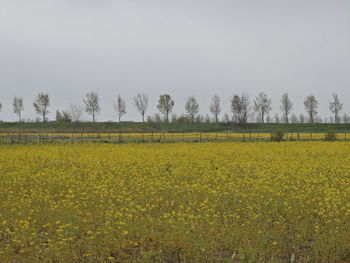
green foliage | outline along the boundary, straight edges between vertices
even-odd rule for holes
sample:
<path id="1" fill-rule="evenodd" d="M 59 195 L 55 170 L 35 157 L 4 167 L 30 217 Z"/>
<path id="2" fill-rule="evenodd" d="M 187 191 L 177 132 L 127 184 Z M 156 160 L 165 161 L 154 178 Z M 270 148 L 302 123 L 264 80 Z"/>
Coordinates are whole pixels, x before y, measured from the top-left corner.
<path id="1" fill-rule="evenodd" d="M 176 121 L 177 124 L 189 124 L 190 122 L 190 121 L 186 116 L 183 116 L 179 117 Z"/>
<path id="2" fill-rule="evenodd" d="M 279 142 L 283 140 L 284 136 L 284 131 L 280 129 L 279 129 L 275 131 L 274 131 L 272 135 L 272 140 L 275 141 Z"/>
<path id="3" fill-rule="evenodd" d="M 20 131 L 27 132 L 225 132 L 229 131 L 236 132 L 251 132 L 270 133 L 271 131 L 280 129 L 287 133 L 288 132 L 300 133 L 304 132 L 323 133 L 327 128 L 331 128 L 339 133 L 348 132 L 350 129 L 350 124 L 332 124 L 330 127 L 329 124 L 291 123 L 287 124 L 283 123 L 249 123 L 245 124 L 231 123 L 226 123 L 222 122 L 218 123 L 189 123 L 189 119 L 180 117 L 178 121 L 171 123 L 167 123 L 163 122 L 158 124 L 153 123 L 129 122 L 70 122 L 47 122 L 43 123 L 37 122 L 0 122 L 0 132 L 16 132 Z"/>
<path id="4" fill-rule="evenodd" d="M 72 118 L 69 112 L 63 111 L 61 112 L 57 110 L 56 113 L 56 121 L 59 122 L 71 122 L 72 120 Z"/>
<path id="5" fill-rule="evenodd" d="M 333 141 L 337 140 L 337 135 L 335 130 L 331 128 L 328 128 L 325 133 L 325 140 L 328 141 Z"/>

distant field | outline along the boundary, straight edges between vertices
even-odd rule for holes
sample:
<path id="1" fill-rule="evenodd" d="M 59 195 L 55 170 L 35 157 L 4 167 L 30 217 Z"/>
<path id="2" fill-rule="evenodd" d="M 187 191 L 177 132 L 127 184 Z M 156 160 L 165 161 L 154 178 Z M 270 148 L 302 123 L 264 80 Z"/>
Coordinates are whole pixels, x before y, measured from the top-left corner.
<path id="1" fill-rule="evenodd" d="M 243 125 L 230 123 L 164 123 L 148 123 L 126 122 L 121 123 L 111 122 L 103 122 L 93 123 L 89 122 L 67 123 L 48 122 L 44 123 L 18 123 L 0 122 L 0 132 L 16 132 L 20 131 L 35 132 L 175 132 L 242 132 L 262 132 L 269 133 L 275 130 L 280 129 L 286 132 L 323 132 L 327 129 L 331 128 L 338 132 L 350 132 L 350 124 L 281 124 L 272 124 L 268 123 L 264 124 L 251 123 Z"/>
<path id="2" fill-rule="evenodd" d="M 0 132 L 0 144 L 27 143 L 44 143 L 67 142 L 77 143 L 82 142 L 120 143 L 150 143 L 157 142 L 162 143 L 185 142 L 228 142 L 232 141 L 239 142 L 253 142 L 262 141 L 260 142 L 274 141 L 274 133 L 258 132 L 207 132 L 203 133 L 195 132 L 154 132 L 156 133 L 150 132 L 129 133 L 123 132 L 104 132 L 100 133 L 86 132 L 74 132 L 76 133 L 68 132 Z M 289 132 L 284 134 L 283 141 L 306 141 L 325 140 L 325 133 L 321 132 L 306 132 L 298 133 Z M 344 141 L 350 140 L 350 134 L 343 132 L 337 132 L 334 139 Z"/>
<path id="3" fill-rule="evenodd" d="M 350 262 L 350 142 L 229 143 L 214 143 L 134 144 L 74 144 L 0 145 L 0 262 L 201 262 Z"/>

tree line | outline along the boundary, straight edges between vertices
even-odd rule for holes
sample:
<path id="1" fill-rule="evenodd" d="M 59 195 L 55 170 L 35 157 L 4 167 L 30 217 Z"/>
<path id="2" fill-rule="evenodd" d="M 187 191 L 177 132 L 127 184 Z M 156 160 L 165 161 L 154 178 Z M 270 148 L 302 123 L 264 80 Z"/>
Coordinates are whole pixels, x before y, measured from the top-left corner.
<path id="1" fill-rule="evenodd" d="M 350 122 L 350 117 L 346 114 L 342 114 L 344 109 L 344 105 L 337 94 L 333 94 L 329 104 L 329 109 L 333 116 L 328 120 L 323 120 L 317 115 L 318 111 L 319 103 L 315 96 L 311 94 L 304 99 L 304 103 L 306 118 L 302 113 L 299 117 L 293 114 L 294 105 L 288 93 L 282 94 L 280 101 L 280 111 L 281 115 L 275 114 L 273 118 L 269 115 L 272 109 L 272 101 L 266 93 L 262 92 L 252 99 L 246 94 L 234 94 L 230 101 L 231 115 L 225 113 L 220 121 L 221 107 L 221 101 L 218 95 L 213 95 L 209 109 L 212 117 L 207 114 L 205 117 L 199 114 L 199 104 L 195 97 L 191 96 L 186 99 L 185 106 L 185 114 L 178 117 L 172 112 L 176 101 L 168 94 L 160 94 L 156 108 L 160 111 L 153 116 L 144 117 L 149 109 L 149 97 L 145 94 L 137 94 L 133 99 L 133 105 L 141 116 L 142 122 L 188 122 L 192 123 L 197 122 L 233 122 L 243 124 L 254 118 L 256 122 L 262 123 L 267 122 L 302 123 L 306 122 L 313 123 L 327 122 L 338 123 L 342 122 L 346 123 Z M 93 122 L 96 122 L 96 118 L 102 109 L 100 99 L 98 93 L 91 92 L 86 94 L 83 100 L 83 105 L 71 105 L 69 110 L 56 111 L 56 121 L 63 122 L 75 122 L 80 121 L 84 111 L 91 116 Z M 33 107 L 35 111 L 41 118 L 43 122 L 48 120 L 47 115 L 49 114 L 50 100 L 49 94 L 41 92 L 37 95 L 33 102 Z M 118 121 L 122 121 L 123 116 L 127 113 L 127 107 L 125 99 L 120 95 L 118 95 L 113 105 Z M 18 117 L 18 121 L 22 122 L 22 113 L 24 109 L 23 99 L 20 97 L 14 97 L 12 103 L 13 111 Z M 3 106 L 0 102 L 0 112 Z"/>

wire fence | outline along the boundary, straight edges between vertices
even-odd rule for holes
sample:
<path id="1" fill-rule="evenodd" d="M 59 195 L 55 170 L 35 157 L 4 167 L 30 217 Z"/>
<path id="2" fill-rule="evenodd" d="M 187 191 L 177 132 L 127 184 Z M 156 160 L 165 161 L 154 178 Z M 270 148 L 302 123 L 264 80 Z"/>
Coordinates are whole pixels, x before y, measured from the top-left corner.
<path id="1" fill-rule="evenodd" d="M 204 142 L 227 141 L 253 142 L 254 141 L 273 141 L 274 137 L 273 133 L 245 132 L 246 133 L 229 132 L 207 133 L 168 133 L 164 132 L 150 133 L 77 133 L 56 133 L 13 132 L 9 133 L 0 133 L 0 144 L 7 144 L 32 143 L 74 142 L 93 142 L 116 143 L 127 143 L 131 142 L 144 143 L 157 142 L 161 143 L 170 142 Z M 324 140 L 326 133 L 309 133 L 305 132 L 301 133 L 285 133 L 283 140 L 297 141 Z M 346 133 L 336 133 L 336 140 L 350 140 L 350 134 Z"/>

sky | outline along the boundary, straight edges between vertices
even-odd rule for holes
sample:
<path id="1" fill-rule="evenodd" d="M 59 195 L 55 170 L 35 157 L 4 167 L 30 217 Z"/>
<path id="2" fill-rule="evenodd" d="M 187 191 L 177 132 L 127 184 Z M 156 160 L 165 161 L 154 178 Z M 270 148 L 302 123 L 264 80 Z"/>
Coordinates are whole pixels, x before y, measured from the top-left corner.
<path id="1" fill-rule="evenodd" d="M 97 92 L 101 99 L 102 112 L 97 116 L 98 121 L 116 120 L 113 104 L 119 93 L 126 99 L 127 111 L 124 120 L 140 121 L 141 117 L 133 105 L 133 97 L 139 93 L 148 94 L 150 101 L 150 108 L 146 115 L 152 115 L 157 112 L 156 104 L 160 94 L 169 93 L 175 100 L 174 113 L 183 114 L 186 97 L 194 95 L 199 102 L 201 115 L 208 114 L 212 95 L 218 94 L 222 102 L 222 113 L 230 113 L 230 100 L 233 94 L 246 93 L 253 98 L 261 91 L 266 92 L 273 102 L 271 115 L 280 112 L 280 96 L 287 91 L 295 104 L 294 114 L 304 113 L 303 101 L 307 95 L 314 94 L 319 102 L 319 116 L 330 117 L 329 104 L 332 93 L 337 93 L 344 103 L 344 112 L 350 113 L 350 0 L 344 0 L 195 0 L 0 0 L 0 102 L 3 106 L 0 116 L 0 120 L 15 121 L 17 116 L 12 112 L 12 100 L 14 96 L 23 97 L 25 109 L 22 116 L 26 119 L 35 119 L 36 115 L 32 105 L 35 96 L 40 92 L 47 92 L 51 99 L 49 119 L 54 119 L 56 110 L 67 110 L 71 104 L 81 104 L 85 94 L 92 91 Z M 89 120 L 89 116 L 85 114 L 84 119 Z"/>

